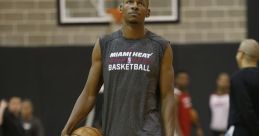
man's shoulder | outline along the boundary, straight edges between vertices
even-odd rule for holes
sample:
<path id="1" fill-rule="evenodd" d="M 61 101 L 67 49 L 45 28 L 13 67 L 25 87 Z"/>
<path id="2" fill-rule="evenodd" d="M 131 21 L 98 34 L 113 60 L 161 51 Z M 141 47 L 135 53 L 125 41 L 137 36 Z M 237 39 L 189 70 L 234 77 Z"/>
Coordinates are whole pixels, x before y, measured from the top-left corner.
<path id="1" fill-rule="evenodd" d="M 237 84 L 242 83 L 247 81 L 247 77 L 250 77 L 248 76 L 250 71 L 246 69 L 241 69 L 237 71 L 231 76 L 231 83 L 233 84 Z"/>
<path id="2" fill-rule="evenodd" d="M 244 70 L 240 69 L 242 70 L 239 70 L 235 72 L 234 73 L 231 77 L 231 79 L 239 78 L 242 77 L 243 73 L 244 75 Z"/>
<path id="3" fill-rule="evenodd" d="M 245 77 L 243 76 L 250 72 L 250 70 L 245 68 L 246 69 L 241 69 L 235 72 L 234 73 L 231 77 L 231 79 L 241 78 Z"/>
<path id="4" fill-rule="evenodd" d="M 181 95 L 181 91 L 177 88 L 174 88 L 174 93 L 176 96 L 180 96 Z"/>
<path id="5" fill-rule="evenodd" d="M 252 81 L 250 80 L 256 81 L 254 80 L 259 79 L 259 69 L 257 68 L 243 68 L 245 69 L 241 69 L 237 71 L 232 75 L 231 80 L 232 84 L 234 82 L 246 82 L 251 83 Z"/>
<path id="6" fill-rule="evenodd" d="M 155 33 L 153 33 L 153 32 L 148 30 L 149 35 L 148 38 L 153 41 L 159 43 L 157 44 L 168 45 L 170 42 L 161 36 Z"/>
<path id="7" fill-rule="evenodd" d="M 115 39 L 120 37 L 120 30 L 117 30 L 117 31 L 107 34 L 100 36 L 100 37 L 99 39 L 101 43 L 104 43 Z"/>

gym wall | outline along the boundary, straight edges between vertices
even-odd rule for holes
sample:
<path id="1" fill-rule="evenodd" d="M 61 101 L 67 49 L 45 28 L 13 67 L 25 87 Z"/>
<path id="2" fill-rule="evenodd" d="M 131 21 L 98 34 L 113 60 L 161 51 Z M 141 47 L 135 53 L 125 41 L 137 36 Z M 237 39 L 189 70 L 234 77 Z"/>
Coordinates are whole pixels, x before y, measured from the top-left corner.
<path id="1" fill-rule="evenodd" d="M 257 39 L 255 40 L 259 41 L 259 14 L 258 16 L 259 9 L 258 11 L 259 1 L 257 0 L 248 0 L 247 3 L 248 6 L 247 11 L 247 21 L 248 37 L 250 38 Z"/>
<path id="2" fill-rule="evenodd" d="M 20 46 L 24 47 L 47 46 L 59 46 L 92 45 L 99 35 L 105 34 L 109 30 L 107 25 L 92 25 L 70 26 L 59 26 L 57 19 L 57 0 L 0 0 L 0 46 Z M 179 43 L 183 44 L 190 43 L 203 43 L 238 42 L 246 37 L 246 0 L 180 0 L 180 22 L 177 24 L 157 24 L 147 25 L 148 28 L 171 41 L 174 43 Z"/>

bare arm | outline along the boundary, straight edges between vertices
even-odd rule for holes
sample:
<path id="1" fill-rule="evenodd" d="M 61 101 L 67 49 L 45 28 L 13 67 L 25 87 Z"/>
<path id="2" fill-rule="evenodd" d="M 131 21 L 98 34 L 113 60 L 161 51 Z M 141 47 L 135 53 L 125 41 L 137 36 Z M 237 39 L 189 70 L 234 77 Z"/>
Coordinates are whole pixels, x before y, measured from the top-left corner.
<path id="1" fill-rule="evenodd" d="M 162 110 L 162 115 L 165 131 L 165 136 L 173 136 L 174 134 L 175 120 L 175 116 L 174 112 L 175 112 L 173 107 L 174 103 L 174 96 L 173 87 L 172 82 L 173 84 L 173 79 L 174 73 L 172 63 L 173 58 L 172 54 L 172 50 L 170 46 L 169 44 L 165 51 L 162 61 L 160 69 L 160 83 L 161 99 L 162 107 L 161 112 Z"/>
<path id="2" fill-rule="evenodd" d="M 196 135 L 199 136 L 203 136 L 204 134 L 203 135 L 203 130 L 200 123 L 199 118 L 198 112 L 193 108 L 192 109 L 190 112 L 190 114 L 192 121 L 193 124 L 196 128 Z"/>
<path id="3" fill-rule="evenodd" d="M 2 100 L 0 103 L 0 127 L 3 123 L 4 117 L 4 112 L 7 106 L 7 105 L 6 101 Z"/>
<path id="4" fill-rule="evenodd" d="M 179 122 L 178 117 L 178 98 L 176 94 L 175 97 L 173 98 L 175 98 L 173 106 L 174 106 L 174 111 L 175 109 L 174 113 L 175 111 L 175 123 L 176 121 L 175 127 L 175 131 L 177 135 L 178 136 L 183 136 L 183 134 L 182 134 Z"/>
<path id="5" fill-rule="evenodd" d="M 96 97 L 101 86 L 103 81 L 102 80 L 102 68 L 101 51 L 99 43 L 99 40 L 97 40 L 96 44 L 93 50 L 92 57 L 92 66 L 91 66 L 87 81 L 82 92 L 78 98 L 74 106 L 73 110 L 65 127 L 62 132 L 62 136 L 66 136 L 72 133 L 72 132 L 75 128 L 76 125 L 87 116 L 88 113 L 90 112 L 94 105 L 96 100 Z"/>

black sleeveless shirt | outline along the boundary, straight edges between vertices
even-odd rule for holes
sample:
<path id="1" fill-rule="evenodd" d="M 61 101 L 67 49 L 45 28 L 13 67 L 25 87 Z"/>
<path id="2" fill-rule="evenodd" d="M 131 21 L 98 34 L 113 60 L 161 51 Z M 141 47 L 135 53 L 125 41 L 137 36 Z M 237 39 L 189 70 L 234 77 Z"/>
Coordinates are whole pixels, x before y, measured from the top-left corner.
<path id="1" fill-rule="evenodd" d="M 104 136 L 162 136 L 163 131 L 162 126 L 162 121 L 160 109 L 160 92 L 159 88 L 160 68 L 161 60 L 165 50 L 169 43 L 169 42 L 149 31 L 146 32 L 145 38 L 137 40 L 130 40 L 123 37 L 121 29 L 109 35 L 104 36 L 100 38 L 100 44 L 102 55 L 103 70 L 104 90 L 104 102 L 102 122 Z"/>

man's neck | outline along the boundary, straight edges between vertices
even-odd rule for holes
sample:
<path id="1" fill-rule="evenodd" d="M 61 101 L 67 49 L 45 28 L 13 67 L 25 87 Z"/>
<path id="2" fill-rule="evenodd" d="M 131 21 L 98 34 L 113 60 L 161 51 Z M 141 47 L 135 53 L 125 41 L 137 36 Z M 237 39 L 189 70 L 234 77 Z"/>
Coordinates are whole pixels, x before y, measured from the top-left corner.
<path id="1" fill-rule="evenodd" d="M 123 37 L 125 37 L 127 39 L 140 39 L 145 37 L 145 33 L 146 33 L 144 26 L 145 25 L 133 24 L 131 25 L 125 25 L 122 27 L 122 31 Z"/>
<path id="2" fill-rule="evenodd" d="M 12 113 L 15 117 L 19 117 L 19 113 L 11 112 L 11 115 Z"/>
<path id="3" fill-rule="evenodd" d="M 188 89 L 187 88 L 177 87 L 175 88 L 177 88 L 182 92 L 189 92 L 187 91 Z"/>
<path id="4" fill-rule="evenodd" d="M 30 121 L 32 119 L 32 115 L 27 115 L 29 116 L 25 116 L 23 117 L 24 121 Z"/>
<path id="5" fill-rule="evenodd" d="M 218 95 L 223 95 L 227 93 L 227 90 L 222 88 L 218 88 L 216 92 Z"/>
<path id="6" fill-rule="evenodd" d="M 242 67 L 241 65 L 241 69 L 248 68 L 257 67 L 257 63 L 255 62 L 243 62 Z"/>

